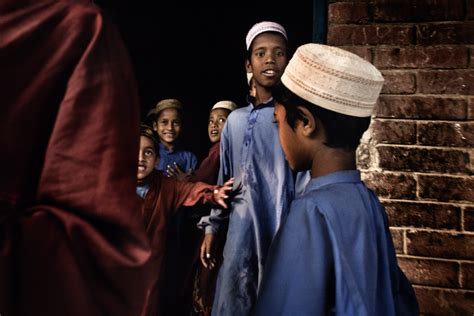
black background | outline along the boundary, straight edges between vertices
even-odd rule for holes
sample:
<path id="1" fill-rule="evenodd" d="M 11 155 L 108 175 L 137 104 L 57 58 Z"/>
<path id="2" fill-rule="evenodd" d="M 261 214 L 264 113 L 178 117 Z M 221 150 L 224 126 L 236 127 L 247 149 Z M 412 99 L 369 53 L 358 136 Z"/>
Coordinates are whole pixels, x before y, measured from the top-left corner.
<path id="1" fill-rule="evenodd" d="M 136 2 L 103 0 L 95 2 L 109 15 L 120 31 L 130 55 L 134 67 L 139 89 L 142 117 L 162 98 L 176 98 L 182 101 L 185 109 L 184 128 L 182 141 L 187 148 L 195 153 L 201 159 L 207 152 L 210 145 L 207 134 L 207 119 L 210 109 L 215 102 L 226 99 L 235 101 L 239 106 L 244 106 L 247 87 L 244 64 L 245 56 L 245 36 L 254 23 L 266 20 L 278 22 L 286 28 L 289 38 L 290 56 L 299 45 L 312 41 L 312 1 L 292 0 L 282 4 L 278 2 L 237 2 L 216 4 L 196 3 L 192 4 L 155 2 Z"/>

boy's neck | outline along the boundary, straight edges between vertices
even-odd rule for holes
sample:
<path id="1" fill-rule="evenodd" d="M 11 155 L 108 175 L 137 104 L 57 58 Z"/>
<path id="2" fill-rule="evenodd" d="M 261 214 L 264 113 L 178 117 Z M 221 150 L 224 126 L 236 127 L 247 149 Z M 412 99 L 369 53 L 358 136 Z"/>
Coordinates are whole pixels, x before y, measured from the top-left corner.
<path id="1" fill-rule="evenodd" d="M 161 144 L 164 146 L 167 151 L 173 151 L 175 146 L 174 143 L 168 143 L 162 142 Z"/>
<path id="2" fill-rule="evenodd" d="M 272 96 L 272 92 L 269 90 L 263 87 L 257 87 L 256 91 L 255 100 L 255 105 L 258 105 L 267 102 Z"/>
<path id="3" fill-rule="evenodd" d="M 326 175 L 335 172 L 345 170 L 355 170 L 356 166 L 355 151 L 346 151 L 341 149 L 337 149 L 326 147 L 315 153 L 313 157 L 311 172 L 311 177 L 314 178 Z"/>

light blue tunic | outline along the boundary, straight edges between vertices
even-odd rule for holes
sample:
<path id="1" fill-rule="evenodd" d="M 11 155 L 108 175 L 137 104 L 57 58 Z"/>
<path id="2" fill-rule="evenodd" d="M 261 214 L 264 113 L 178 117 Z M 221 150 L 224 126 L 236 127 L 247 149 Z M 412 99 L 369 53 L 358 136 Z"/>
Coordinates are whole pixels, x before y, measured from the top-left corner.
<path id="1" fill-rule="evenodd" d="M 384 210 L 376 196 L 361 182 L 360 173 L 356 170 L 337 172 L 311 180 L 304 194 L 293 202 L 287 219 L 277 234 L 270 250 L 256 306 L 256 315 L 385 315 L 418 315 L 418 307 L 413 289 L 397 264 L 395 253 Z"/>
<path id="2" fill-rule="evenodd" d="M 247 315 L 254 306 L 259 282 L 270 244 L 294 197 L 294 176 L 286 161 L 279 142 L 277 126 L 273 122 L 274 105 L 272 99 L 267 103 L 254 107 L 251 103 L 246 107 L 235 110 L 229 115 L 221 136 L 221 164 L 218 181 L 219 185 L 231 177 L 235 177 L 234 189 L 238 191 L 230 204 L 229 227 L 224 252 L 224 259 L 219 273 L 215 297 L 212 311 L 212 315 Z M 211 223 L 206 228 L 206 232 L 216 232 L 223 218 L 220 210 L 213 210 L 209 219 L 202 219 L 201 226 Z"/>

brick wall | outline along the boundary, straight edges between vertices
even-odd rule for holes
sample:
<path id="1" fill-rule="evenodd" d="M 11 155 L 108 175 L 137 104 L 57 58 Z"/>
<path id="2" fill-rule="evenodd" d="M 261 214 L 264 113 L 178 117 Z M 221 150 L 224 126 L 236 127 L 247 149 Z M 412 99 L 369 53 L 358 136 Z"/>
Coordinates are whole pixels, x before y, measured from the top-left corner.
<path id="1" fill-rule="evenodd" d="M 343 1 L 331 0 L 328 5 L 328 44 L 343 47 L 370 61 L 382 71 L 386 81 L 371 126 L 358 150 L 358 164 L 363 173 L 365 182 L 376 191 L 386 208 L 400 266 L 414 285 L 422 314 L 449 315 L 474 315 L 474 153 L 473 149 L 474 135 L 474 0 L 387 0 Z"/>

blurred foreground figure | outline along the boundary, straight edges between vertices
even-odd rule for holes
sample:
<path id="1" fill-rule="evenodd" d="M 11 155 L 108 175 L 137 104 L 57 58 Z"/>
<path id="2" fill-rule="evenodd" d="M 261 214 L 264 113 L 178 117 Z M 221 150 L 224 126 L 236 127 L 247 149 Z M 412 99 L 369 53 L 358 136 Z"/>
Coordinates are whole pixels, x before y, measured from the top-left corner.
<path id="1" fill-rule="evenodd" d="M 143 305 L 148 282 L 147 276 L 150 251 L 138 210 L 138 200 L 135 193 L 135 182 L 139 133 L 139 112 L 135 79 L 129 61 L 127 53 L 117 32 L 96 6 L 89 1 L 43 1 L 3 0 L 0 4 L 0 130 L 0 163 L 0 315 L 138 315 Z"/>

